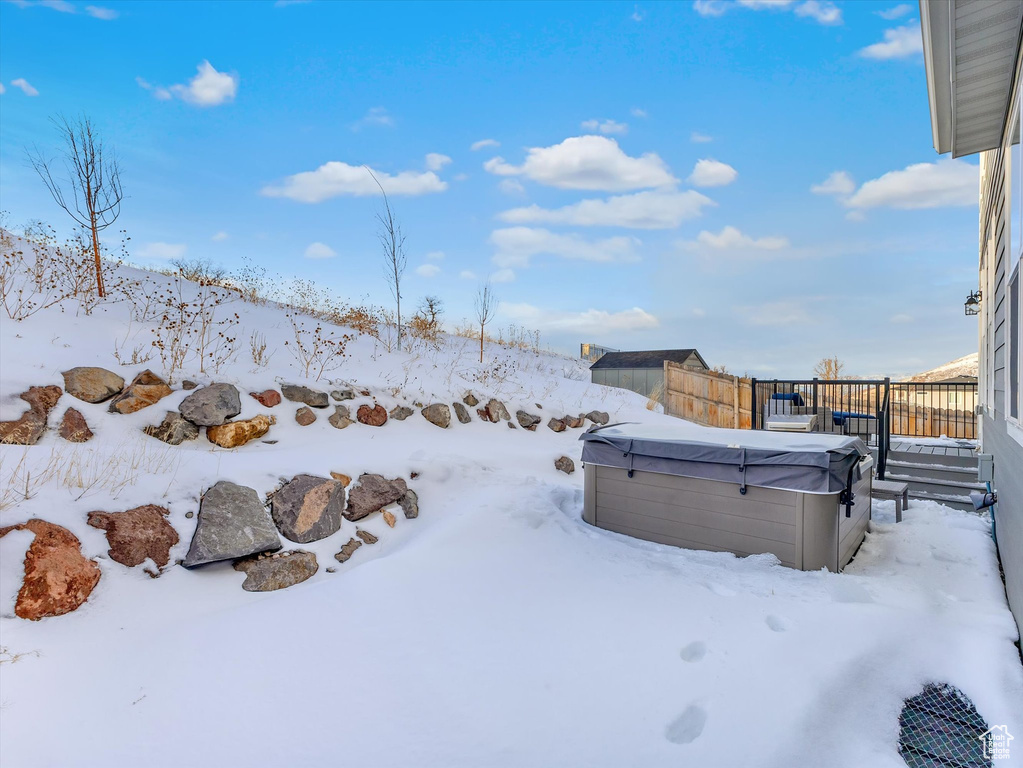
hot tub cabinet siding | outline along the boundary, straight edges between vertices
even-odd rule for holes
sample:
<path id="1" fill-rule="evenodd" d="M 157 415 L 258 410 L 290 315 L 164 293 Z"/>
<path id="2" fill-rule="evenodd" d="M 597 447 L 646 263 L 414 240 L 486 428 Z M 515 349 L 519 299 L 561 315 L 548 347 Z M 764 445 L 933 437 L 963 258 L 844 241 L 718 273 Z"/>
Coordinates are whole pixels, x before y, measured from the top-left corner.
<path id="1" fill-rule="evenodd" d="M 631 479 L 626 469 L 589 463 L 584 468 L 585 495 L 584 520 L 594 526 L 650 541 L 693 549 L 732 552 L 739 556 L 771 552 L 786 566 L 798 569 L 840 571 L 852 558 L 863 539 L 870 517 L 870 470 L 866 467 L 854 487 L 854 503 L 849 518 L 837 494 L 821 494 L 748 486 L 744 496 L 735 483 L 635 470 Z"/>

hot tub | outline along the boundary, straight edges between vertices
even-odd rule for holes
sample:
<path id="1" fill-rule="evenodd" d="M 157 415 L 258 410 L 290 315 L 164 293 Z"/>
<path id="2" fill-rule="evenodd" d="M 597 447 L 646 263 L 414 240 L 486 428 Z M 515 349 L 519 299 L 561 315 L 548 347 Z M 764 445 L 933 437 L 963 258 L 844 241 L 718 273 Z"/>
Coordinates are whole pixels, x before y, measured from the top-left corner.
<path id="1" fill-rule="evenodd" d="M 840 571 L 854 555 L 864 536 L 870 517 L 871 472 L 872 460 L 866 447 L 859 438 L 828 434 L 795 434 L 711 428 L 685 423 L 680 427 L 668 424 L 650 425 L 621 424 L 595 428 L 582 435 L 585 490 L 583 519 L 595 526 L 642 539 L 693 549 L 733 552 L 738 555 L 772 553 L 786 566 L 798 569 Z"/>

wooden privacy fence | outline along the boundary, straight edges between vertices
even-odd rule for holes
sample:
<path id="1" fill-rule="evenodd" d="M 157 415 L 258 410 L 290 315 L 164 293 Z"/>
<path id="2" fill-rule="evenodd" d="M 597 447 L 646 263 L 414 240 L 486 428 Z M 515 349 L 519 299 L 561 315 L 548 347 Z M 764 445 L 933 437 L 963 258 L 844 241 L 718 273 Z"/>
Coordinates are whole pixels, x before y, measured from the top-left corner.
<path id="1" fill-rule="evenodd" d="M 664 408 L 666 414 L 709 426 L 731 428 L 750 429 L 752 425 L 752 393 L 750 380 L 726 374 L 686 368 L 678 364 L 666 361 L 664 365 Z"/>

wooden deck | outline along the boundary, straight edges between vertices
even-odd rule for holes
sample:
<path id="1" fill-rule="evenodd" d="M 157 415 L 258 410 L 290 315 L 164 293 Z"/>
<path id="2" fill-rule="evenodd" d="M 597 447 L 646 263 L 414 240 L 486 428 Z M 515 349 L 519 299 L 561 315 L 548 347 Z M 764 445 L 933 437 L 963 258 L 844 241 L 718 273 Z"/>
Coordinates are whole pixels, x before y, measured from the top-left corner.
<path id="1" fill-rule="evenodd" d="M 922 456 L 943 456 L 967 458 L 975 458 L 977 451 L 976 446 L 964 440 L 960 445 L 930 444 L 903 440 L 893 437 L 891 441 L 891 451 L 920 454 Z"/>

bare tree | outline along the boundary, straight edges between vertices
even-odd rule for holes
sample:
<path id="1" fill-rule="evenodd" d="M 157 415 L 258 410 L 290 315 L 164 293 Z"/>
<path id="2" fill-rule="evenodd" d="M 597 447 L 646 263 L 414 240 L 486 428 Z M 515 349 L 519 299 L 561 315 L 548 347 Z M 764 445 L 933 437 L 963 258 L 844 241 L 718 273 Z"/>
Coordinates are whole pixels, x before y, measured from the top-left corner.
<path id="1" fill-rule="evenodd" d="M 82 116 L 72 121 L 63 116 L 51 117 L 63 145 L 62 151 L 66 178 L 62 179 L 54 177 L 54 161 L 46 159 L 38 149 L 28 152 L 29 161 L 44 183 L 54 199 L 77 223 L 91 233 L 92 247 L 95 264 L 97 292 L 101 299 L 105 294 L 102 273 L 99 239 L 99 232 L 111 225 L 118 217 L 123 197 L 119 164 L 113 153 L 105 153 L 103 142 L 89 118 Z"/>
<path id="2" fill-rule="evenodd" d="M 828 380 L 837 380 L 841 378 L 845 367 L 843 362 L 836 356 L 828 358 L 823 358 L 817 362 L 814 368 L 814 375 L 818 378 Z"/>
<path id="3" fill-rule="evenodd" d="M 439 297 L 432 295 L 427 295 L 421 301 L 419 307 L 419 311 L 423 317 L 427 320 L 431 328 L 436 329 L 439 323 L 440 317 L 444 312 L 443 301 Z"/>
<path id="4" fill-rule="evenodd" d="M 474 304 L 475 308 L 476 318 L 480 326 L 480 362 L 483 362 L 484 345 L 485 335 L 485 326 L 492 318 L 493 313 L 495 309 L 496 299 L 490 281 L 488 280 L 479 286 Z"/>
<path id="5" fill-rule="evenodd" d="M 401 281 L 407 265 L 405 249 L 405 235 L 389 204 L 389 200 L 382 185 L 368 166 L 364 166 L 380 189 L 384 203 L 384 212 L 376 215 L 378 223 L 378 237 L 384 253 L 384 274 L 396 304 L 397 340 L 396 349 L 401 350 L 402 331 L 401 308 Z"/>

